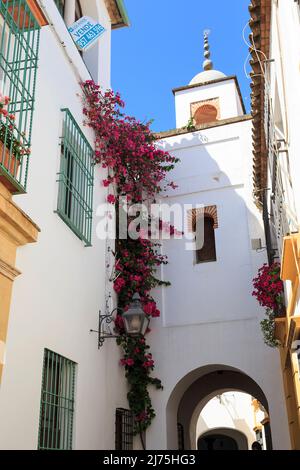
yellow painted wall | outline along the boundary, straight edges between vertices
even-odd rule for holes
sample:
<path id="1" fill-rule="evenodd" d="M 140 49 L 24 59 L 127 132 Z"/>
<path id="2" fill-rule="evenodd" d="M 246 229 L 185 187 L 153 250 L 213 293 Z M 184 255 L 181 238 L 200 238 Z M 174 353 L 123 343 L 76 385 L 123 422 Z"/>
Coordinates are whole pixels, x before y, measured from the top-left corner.
<path id="1" fill-rule="evenodd" d="M 11 300 L 14 280 L 20 273 L 15 266 L 17 247 L 37 241 L 39 229 L 33 221 L 12 201 L 12 197 L 9 191 L 0 182 L 0 382 L 5 360 L 5 350 Z"/>

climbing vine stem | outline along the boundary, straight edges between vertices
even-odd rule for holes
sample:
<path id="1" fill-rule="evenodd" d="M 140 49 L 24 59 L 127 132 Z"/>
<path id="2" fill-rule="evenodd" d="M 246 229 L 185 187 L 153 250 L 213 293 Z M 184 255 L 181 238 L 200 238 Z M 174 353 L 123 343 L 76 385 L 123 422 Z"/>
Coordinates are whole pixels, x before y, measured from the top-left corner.
<path id="1" fill-rule="evenodd" d="M 103 91 L 92 80 L 82 84 L 83 94 L 83 112 L 85 116 L 85 124 L 95 131 L 95 162 L 107 170 L 107 176 L 102 182 L 103 186 L 108 188 L 107 204 L 114 204 L 119 212 L 120 202 L 125 200 L 130 205 L 141 203 L 151 204 L 160 193 L 169 187 L 175 188 L 174 182 L 167 182 L 166 176 L 174 167 L 178 160 L 166 152 L 157 148 L 155 144 L 156 139 L 150 129 L 150 123 L 143 123 L 124 113 L 124 104 L 119 94 L 109 90 Z M 159 243 L 151 241 L 147 230 L 139 231 L 138 237 L 122 239 L 117 226 L 117 234 L 115 254 L 116 261 L 113 287 L 118 296 L 118 306 L 126 311 L 134 294 L 139 293 L 145 314 L 150 318 L 161 316 L 151 292 L 156 286 L 168 286 L 169 282 L 161 281 L 155 274 L 161 265 L 167 263 L 167 259 L 160 254 Z M 115 321 L 115 327 L 118 332 L 117 344 L 122 348 L 123 354 L 120 364 L 124 369 L 129 388 L 128 395 L 128 402 L 134 416 L 134 434 L 141 434 L 150 426 L 155 415 L 149 391 L 150 386 L 162 390 L 162 382 L 152 375 L 155 368 L 154 360 L 147 341 L 148 330 L 144 336 L 132 337 L 125 334 L 122 316 L 118 315 Z M 174 227 L 169 226 L 170 233 L 174 234 Z M 163 226 L 162 221 L 158 221 L 159 229 Z"/>

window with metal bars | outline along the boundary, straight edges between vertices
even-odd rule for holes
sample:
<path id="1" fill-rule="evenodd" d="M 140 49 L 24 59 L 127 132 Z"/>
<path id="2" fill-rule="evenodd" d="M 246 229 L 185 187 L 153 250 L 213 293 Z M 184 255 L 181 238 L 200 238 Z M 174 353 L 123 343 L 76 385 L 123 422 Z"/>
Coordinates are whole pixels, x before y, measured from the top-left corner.
<path id="1" fill-rule="evenodd" d="M 86 246 L 91 246 L 93 206 L 94 163 L 94 152 L 75 120 L 71 113 L 68 109 L 63 109 L 63 130 L 61 140 L 60 171 L 58 174 L 58 198 L 57 213 L 77 236 L 84 242 Z"/>
<path id="2" fill-rule="evenodd" d="M 65 2 L 65 0 L 54 0 L 55 3 L 62 17 L 64 18 Z"/>
<path id="3" fill-rule="evenodd" d="M 44 357 L 41 399 L 38 450 L 72 450 L 72 445 L 74 406 L 74 397 L 75 381 L 76 363 L 45 348 Z"/>
<path id="4" fill-rule="evenodd" d="M 32 122 L 34 106 L 40 31 L 40 27 L 25 0 L 0 0 L 0 7 L 0 142 L 0 181 L 13 193 L 24 193 L 26 189 L 31 142 Z"/>
<path id="5" fill-rule="evenodd" d="M 121 408 L 116 408 L 115 425 L 115 450 L 133 450 L 133 428 L 134 422 L 133 413 L 129 410 Z"/>

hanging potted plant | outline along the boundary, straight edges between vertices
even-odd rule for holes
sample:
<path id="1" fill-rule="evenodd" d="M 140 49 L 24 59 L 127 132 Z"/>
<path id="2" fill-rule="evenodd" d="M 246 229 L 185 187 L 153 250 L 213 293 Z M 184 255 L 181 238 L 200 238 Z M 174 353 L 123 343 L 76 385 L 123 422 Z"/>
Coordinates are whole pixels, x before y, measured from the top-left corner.
<path id="1" fill-rule="evenodd" d="M 258 276 L 253 279 L 253 284 L 254 290 L 252 294 L 258 301 L 261 306 L 267 308 L 265 313 L 267 318 L 261 321 L 261 327 L 265 342 L 268 346 L 275 347 L 279 345 L 279 341 L 275 334 L 276 320 L 285 317 L 286 313 L 284 297 L 284 286 L 282 281 L 280 278 L 280 263 L 274 263 L 270 266 L 265 264 L 258 270 Z"/>

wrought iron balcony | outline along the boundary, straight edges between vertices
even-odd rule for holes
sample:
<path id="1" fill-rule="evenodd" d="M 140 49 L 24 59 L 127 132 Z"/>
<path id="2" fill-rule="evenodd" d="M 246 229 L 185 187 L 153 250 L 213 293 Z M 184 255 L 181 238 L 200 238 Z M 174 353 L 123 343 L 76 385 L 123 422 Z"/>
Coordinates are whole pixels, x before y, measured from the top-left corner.
<path id="1" fill-rule="evenodd" d="M 289 170 L 289 160 L 288 149 L 284 139 L 280 132 L 276 127 L 273 110 L 269 82 L 270 84 L 269 74 L 270 68 L 268 63 L 266 69 L 265 92 L 265 105 L 264 120 L 267 156 L 269 175 L 269 187 L 271 190 L 270 200 L 267 204 L 270 218 L 270 227 L 271 231 L 276 237 L 279 254 L 281 256 L 283 238 L 298 231 L 298 224 L 295 207 L 294 199 Z"/>
<path id="2" fill-rule="evenodd" d="M 0 181 L 13 193 L 23 193 L 26 189 L 28 165 L 31 143 L 32 119 L 33 115 L 38 57 L 40 26 L 30 9 L 26 0 L 1 0 L 0 5 Z"/>

